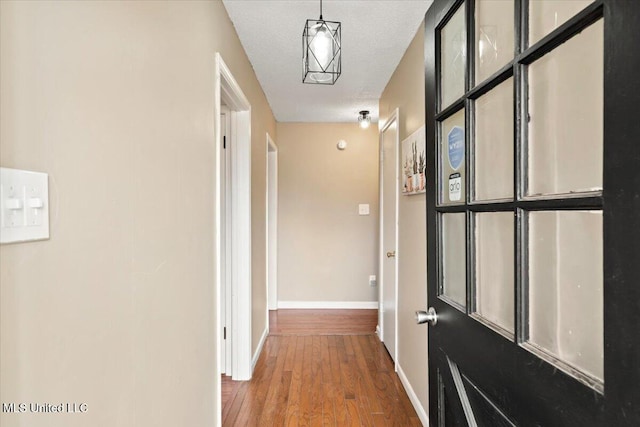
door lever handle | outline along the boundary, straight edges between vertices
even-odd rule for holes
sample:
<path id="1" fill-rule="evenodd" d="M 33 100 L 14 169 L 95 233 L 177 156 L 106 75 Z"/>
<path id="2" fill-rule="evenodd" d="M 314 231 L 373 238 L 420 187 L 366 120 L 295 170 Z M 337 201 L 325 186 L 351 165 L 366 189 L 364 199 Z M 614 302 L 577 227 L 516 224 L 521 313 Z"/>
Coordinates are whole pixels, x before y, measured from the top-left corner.
<path id="1" fill-rule="evenodd" d="M 390 251 L 386 253 L 387 258 L 395 258 L 396 252 L 394 251 Z"/>
<path id="2" fill-rule="evenodd" d="M 433 307 L 429 307 L 428 311 L 415 311 L 417 325 L 418 324 L 423 324 L 428 322 L 432 326 L 436 326 L 438 318 L 436 311 Z"/>

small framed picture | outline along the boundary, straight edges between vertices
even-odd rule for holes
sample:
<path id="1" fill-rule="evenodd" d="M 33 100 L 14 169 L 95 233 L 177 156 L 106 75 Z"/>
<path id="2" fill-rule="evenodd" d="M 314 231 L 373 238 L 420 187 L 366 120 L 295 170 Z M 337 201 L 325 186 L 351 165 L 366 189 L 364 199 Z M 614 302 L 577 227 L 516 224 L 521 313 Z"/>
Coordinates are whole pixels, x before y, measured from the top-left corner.
<path id="1" fill-rule="evenodd" d="M 424 193 L 426 185 L 425 171 L 426 165 L 426 136 L 425 127 L 423 126 L 416 131 L 401 143 L 401 160 L 402 192 L 403 195 L 411 195 Z"/>

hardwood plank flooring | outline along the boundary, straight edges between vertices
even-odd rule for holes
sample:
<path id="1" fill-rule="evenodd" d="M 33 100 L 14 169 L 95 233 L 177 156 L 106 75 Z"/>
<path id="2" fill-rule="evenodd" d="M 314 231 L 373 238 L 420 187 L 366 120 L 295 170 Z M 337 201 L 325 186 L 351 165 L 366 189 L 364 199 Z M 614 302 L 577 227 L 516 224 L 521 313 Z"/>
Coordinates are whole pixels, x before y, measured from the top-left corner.
<path id="1" fill-rule="evenodd" d="M 393 364 L 383 345 L 374 334 L 377 317 L 376 310 L 279 310 L 270 314 L 270 332 L 258 361 L 251 381 L 237 382 L 223 376 L 222 387 L 222 426 L 421 426 L 420 421 L 394 369 Z"/>
<path id="2" fill-rule="evenodd" d="M 333 309 L 329 310 L 317 309 L 281 309 L 269 312 L 269 327 L 270 335 L 339 335 L 370 334 L 374 333 L 378 322 L 378 311 L 369 309 L 359 310 Z"/>

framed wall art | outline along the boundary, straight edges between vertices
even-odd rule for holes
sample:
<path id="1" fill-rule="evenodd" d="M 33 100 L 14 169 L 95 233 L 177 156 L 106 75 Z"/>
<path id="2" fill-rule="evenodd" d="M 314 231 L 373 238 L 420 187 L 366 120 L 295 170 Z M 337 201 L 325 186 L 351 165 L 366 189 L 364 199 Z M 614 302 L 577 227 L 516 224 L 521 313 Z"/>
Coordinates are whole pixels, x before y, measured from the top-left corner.
<path id="1" fill-rule="evenodd" d="M 402 195 L 411 195 L 425 193 L 426 181 L 425 175 L 426 159 L 425 140 L 426 138 L 425 127 L 423 126 L 401 142 L 401 159 Z"/>

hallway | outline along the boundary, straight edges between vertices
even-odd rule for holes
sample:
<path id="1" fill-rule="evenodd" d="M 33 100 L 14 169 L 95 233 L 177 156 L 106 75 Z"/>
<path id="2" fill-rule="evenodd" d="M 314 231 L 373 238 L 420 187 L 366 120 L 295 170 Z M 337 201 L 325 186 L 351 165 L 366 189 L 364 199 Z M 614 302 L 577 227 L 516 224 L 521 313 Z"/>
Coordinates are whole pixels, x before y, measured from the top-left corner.
<path id="1" fill-rule="evenodd" d="M 222 420 L 224 426 L 296 426 L 300 425 L 347 426 L 355 425 L 376 426 L 421 426 L 420 421 L 394 369 L 390 357 L 374 332 L 377 321 L 377 310 L 281 310 L 270 313 L 270 332 L 256 366 L 253 378 L 250 382 L 234 382 L 224 376 L 222 382 Z"/>

